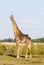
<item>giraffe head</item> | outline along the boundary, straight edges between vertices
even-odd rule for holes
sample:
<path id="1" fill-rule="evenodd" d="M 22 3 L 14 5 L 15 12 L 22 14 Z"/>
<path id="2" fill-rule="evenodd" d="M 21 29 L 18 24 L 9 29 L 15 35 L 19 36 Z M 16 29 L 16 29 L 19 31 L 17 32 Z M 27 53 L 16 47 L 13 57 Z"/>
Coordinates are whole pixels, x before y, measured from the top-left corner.
<path id="1" fill-rule="evenodd" d="M 14 16 L 12 14 L 10 17 L 11 20 L 14 20 Z"/>

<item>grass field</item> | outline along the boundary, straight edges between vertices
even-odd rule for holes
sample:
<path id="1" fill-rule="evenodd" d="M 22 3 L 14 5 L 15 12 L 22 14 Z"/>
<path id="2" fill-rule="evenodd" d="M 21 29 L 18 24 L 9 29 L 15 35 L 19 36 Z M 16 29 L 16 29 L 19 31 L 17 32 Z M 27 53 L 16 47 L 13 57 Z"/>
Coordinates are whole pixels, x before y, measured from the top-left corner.
<path id="1" fill-rule="evenodd" d="M 9 44 L 9 42 L 6 42 L 6 43 L 4 42 L 4 43 L 0 43 L 0 65 L 44 65 L 44 44 L 42 44 L 42 46 L 41 45 L 37 47 L 37 45 L 35 45 L 34 46 L 32 45 L 32 48 L 33 50 L 32 51 L 33 53 L 32 54 L 33 54 L 32 58 L 30 58 L 30 56 L 28 55 L 28 58 L 27 59 L 24 58 L 24 56 L 20 56 L 20 58 L 19 59 L 17 59 L 15 54 L 16 54 L 16 47 L 14 47 L 14 45 L 17 45 L 13 43 L 13 44 L 11 43 Z M 6 52 L 5 52 L 5 47 L 7 47 Z M 15 53 L 12 52 L 13 50 Z M 36 46 L 38 49 L 36 49 Z M 11 54 L 10 56 L 9 54 Z M 3 46 L 3 45 L 5 45 Z M 8 49 L 10 49 L 8 50 Z M 9 52 L 9 54 L 8 53 Z M 39 49 L 39 50 L 38 49 Z M 38 50 L 38 51 L 37 50 Z M 24 52 L 24 51 L 23 52 Z M 10 53 L 11 52 L 11 53 Z M 38 53 L 39 53 L 39 54 Z M 22 55 L 22 54 L 21 54 Z M 35 54 L 35 55 L 34 55 Z M 38 55 L 37 54 L 38 54 Z M 41 55 L 42 54 L 42 55 Z"/>
<path id="2" fill-rule="evenodd" d="M 42 58 L 34 57 L 30 59 L 29 57 L 26 59 L 22 57 L 21 56 L 18 60 L 15 56 L 11 56 L 1 55 L 0 58 L 0 65 L 44 65 L 44 58 Z"/>

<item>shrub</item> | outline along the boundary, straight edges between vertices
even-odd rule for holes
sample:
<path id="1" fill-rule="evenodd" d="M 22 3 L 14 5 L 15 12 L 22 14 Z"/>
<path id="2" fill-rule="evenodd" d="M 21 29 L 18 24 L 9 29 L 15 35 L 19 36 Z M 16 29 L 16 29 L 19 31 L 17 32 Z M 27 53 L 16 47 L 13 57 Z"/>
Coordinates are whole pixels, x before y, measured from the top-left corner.
<path id="1" fill-rule="evenodd" d="M 5 46 L 0 44 L 0 55 L 1 55 L 5 54 L 6 50 L 6 47 Z"/>
<path id="2" fill-rule="evenodd" d="M 29 54 L 31 52 L 32 55 L 44 55 L 44 45 L 38 44 L 36 45 L 32 44 L 31 46 L 31 50 L 29 50 Z"/>
<path id="3" fill-rule="evenodd" d="M 40 45 L 39 43 L 38 48 L 38 54 L 40 55 L 44 55 L 44 45 Z"/>
<path id="4" fill-rule="evenodd" d="M 30 54 L 34 55 L 37 54 L 37 46 L 34 46 L 34 44 L 31 44 L 31 50 L 30 48 L 28 54 L 32 53 Z"/>
<path id="5" fill-rule="evenodd" d="M 16 53 L 15 49 L 16 50 L 15 46 L 8 46 L 6 50 L 6 55 L 11 55 L 16 54 Z"/>

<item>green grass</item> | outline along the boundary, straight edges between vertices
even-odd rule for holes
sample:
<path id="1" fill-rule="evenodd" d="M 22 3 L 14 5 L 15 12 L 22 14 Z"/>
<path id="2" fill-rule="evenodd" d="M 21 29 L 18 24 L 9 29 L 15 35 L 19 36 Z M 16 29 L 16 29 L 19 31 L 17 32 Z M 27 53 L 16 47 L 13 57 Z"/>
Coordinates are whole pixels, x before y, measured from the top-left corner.
<path id="1" fill-rule="evenodd" d="M 15 56 L 11 56 L 1 55 L 0 58 L 0 65 L 44 65 L 44 58 L 35 57 L 37 58 L 34 57 L 30 59 L 29 57 L 26 59 L 22 57 L 21 56 L 18 60 Z"/>

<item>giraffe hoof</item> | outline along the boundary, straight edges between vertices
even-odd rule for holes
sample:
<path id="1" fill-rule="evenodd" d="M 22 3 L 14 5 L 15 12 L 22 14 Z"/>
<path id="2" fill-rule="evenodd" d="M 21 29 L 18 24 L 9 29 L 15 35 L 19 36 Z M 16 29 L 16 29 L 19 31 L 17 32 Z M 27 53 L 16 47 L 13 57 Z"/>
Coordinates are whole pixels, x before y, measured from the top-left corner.
<path id="1" fill-rule="evenodd" d="M 27 59 L 27 55 L 26 54 L 25 59 Z"/>
<path id="2" fill-rule="evenodd" d="M 19 56 L 16 57 L 19 58 Z"/>

